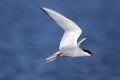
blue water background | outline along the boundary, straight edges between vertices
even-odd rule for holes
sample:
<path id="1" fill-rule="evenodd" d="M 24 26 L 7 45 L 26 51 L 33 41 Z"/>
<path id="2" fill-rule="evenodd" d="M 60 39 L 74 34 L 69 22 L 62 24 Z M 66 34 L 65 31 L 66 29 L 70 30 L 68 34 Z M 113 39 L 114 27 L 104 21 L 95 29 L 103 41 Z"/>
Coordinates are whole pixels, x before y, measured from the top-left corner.
<path id="1" fill-rule="evenodd" d="M 0 0 L 0 80 L 120 80 L 120 24 L 120 0 Z M 28 67 L 27 63 L 33 60 L 45 57 L 50 55 L 58 50 L 60 41 L 64 31 L 57 25 L 47 16 L 40 10 L 40 6 L 42 6 L 47 7 L 59 12 L 65 16 L 72 20 L 82 28 L 83 32 L 81 37 L 85 37 L 88 39 L 83 43 L 82 43 L 81 47 L 89 50 L 94 53 L 97 57 L 96 59 L 90 58 L 92 57 L 76 58 L 62 58 L 58 59 L 55 61 L 45 65 L 40 66 L 34 65 L 29 65 Z"/>

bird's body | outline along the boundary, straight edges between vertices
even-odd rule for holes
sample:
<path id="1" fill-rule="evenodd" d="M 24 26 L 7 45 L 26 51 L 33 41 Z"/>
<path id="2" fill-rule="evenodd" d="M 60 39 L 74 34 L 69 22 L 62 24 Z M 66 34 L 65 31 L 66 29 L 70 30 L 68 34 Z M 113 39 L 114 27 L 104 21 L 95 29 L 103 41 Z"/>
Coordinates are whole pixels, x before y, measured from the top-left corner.
<path id="1" fill-rule="evenodd" d="M 63 29 L 64 29 L 65 32 L 61 40 L 59 48 L 59 51 L 56 52 L 50 56 L 44 59 L 46 61 L 45 63 L 51 62 L 52 61 L 59 57 L 64 57 L 62 56 L 67 57 L 77 57 L 90 56 L 95 57 L 90 51 L 83 49 L 79 48 L 79 45 L 87 38 L 84 38 L 79 41 L 78 40 L 78 39 L 82 32 L 81 28 L 79 26 L 69 19 L 65 17 L 57 12 L 50 9 L 49 8 L 41 7 L 42 10 L 54 21 Z"/>
<path id="2" fill-rule="evenodd" d="M 60 52 L 64 54 L 63 55 L 61 54 L 62 56 L 69 57 L 77 57 L 88 56 L 86 55 L 90 56 L 89 55 L 84 53 L 81 48 L 77 47 L 73 47 L 71 48 L 65 48 L 60 50 Z"/>
<path id="3" fill-rule="evenodd" d="M 63 29 L 64 29 L 65 32 L 61 40 L 59 48 L 59 51 L 58 51 L 50 56 L 46 58 L 45 57 L 46 63 L 47 63 L 52 61 L 59 57 L 77 57 L 90 56 L 95 57 L 90 51 L 83 49 L 79 48 L 80 45 L 86 38 L 81 39 L 78 43 L 78 39 L 82 32 L 81 28 L 79 26 L 69 19 L 65 17 L 59 13 L 55 11 L 48 8 L 42 7 L 41 6 L 41 10 L 42 10 L 55 22 Z"/>

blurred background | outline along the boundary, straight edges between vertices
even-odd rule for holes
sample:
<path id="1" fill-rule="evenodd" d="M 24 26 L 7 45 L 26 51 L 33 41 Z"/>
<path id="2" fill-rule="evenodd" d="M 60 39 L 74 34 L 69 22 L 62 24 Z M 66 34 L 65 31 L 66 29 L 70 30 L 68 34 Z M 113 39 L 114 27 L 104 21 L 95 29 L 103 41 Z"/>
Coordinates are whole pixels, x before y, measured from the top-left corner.
<path id="1" fill-rule="evenodd" d="M 0 0 L 0 80 L 120 80 L 120 46 L 119 48 L 120 40 L 120 0 L 64 0 Z M 40 6 L 42 6 L 47 7 L 56 11 L 62 14 L 72 20 L 82 28 L 83 32 L 82 36 L 80 37 L 87 37 L 87 40 L 82 43 L 81 47 L 85 49 L 87 49 L 94 53 L 97 57 L 96 59 L 90 58 L 92 57 L 76 58 L 60 58 L 48 64 L 40 66 L 36 65 L 27 65 L 27 63 L 32 62 L 30 61 L 46 57 L 57 51 L 59 47 L 59 43 L 63 34 L 64 31 L 49 18 L 45 13 L 40 10 Z"/>

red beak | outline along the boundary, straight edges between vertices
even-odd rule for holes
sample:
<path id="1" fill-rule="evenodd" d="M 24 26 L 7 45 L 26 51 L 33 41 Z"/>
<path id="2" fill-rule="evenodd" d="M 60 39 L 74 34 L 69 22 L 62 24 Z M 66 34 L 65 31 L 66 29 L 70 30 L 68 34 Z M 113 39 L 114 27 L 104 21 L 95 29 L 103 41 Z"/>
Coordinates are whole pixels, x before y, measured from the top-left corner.
<path id="1" fill-rule="evenodd" d="M 91 54 L 91 57 L 95 58 L 97 57 L 93 54 Z"/>

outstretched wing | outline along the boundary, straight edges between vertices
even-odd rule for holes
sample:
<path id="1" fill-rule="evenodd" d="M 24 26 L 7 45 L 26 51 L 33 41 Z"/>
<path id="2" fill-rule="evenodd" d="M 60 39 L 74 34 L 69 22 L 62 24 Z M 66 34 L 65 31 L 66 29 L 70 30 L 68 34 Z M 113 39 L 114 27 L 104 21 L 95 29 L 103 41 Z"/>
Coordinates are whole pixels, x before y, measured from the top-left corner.
<path id="1" fill-rule="evenodd" d="M 85 38 L 83 38 L 77 41 L 77 43 L 79 47 L 81 43 L 87 39 Z"/>
<path id="2" fill-rule="evenodd" d="M 77 47 L 77 40 L 81 34 L 82 32 L 82 30 L 78 27 L 80 26 L 77 26 L 74 22 L 69 19 L 65 17 L 59 13 L 48 8 L 42 7 L 40 8 L 54 21 L 62 28 L 66 31 L 65 32 L 60 43 L 59 49 L 67 47 Z"/>

